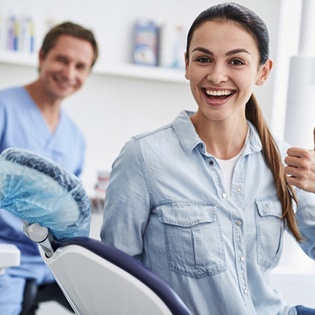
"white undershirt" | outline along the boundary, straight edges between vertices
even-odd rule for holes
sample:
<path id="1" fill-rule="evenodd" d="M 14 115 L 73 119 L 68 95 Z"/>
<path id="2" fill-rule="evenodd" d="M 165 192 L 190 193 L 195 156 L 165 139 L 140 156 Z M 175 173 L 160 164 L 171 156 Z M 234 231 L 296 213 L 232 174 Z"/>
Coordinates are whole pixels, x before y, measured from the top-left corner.
<path id="1" fill-rule="evenodd" d="M 244 149 L 246 143 L 249 136 L 249 131 L 248 131 L 244 145 L 242 149 L 237 155 L 232 158 L 227 160 L 223 160 L 216 158 L 219 165 L 220 165 L 223 175 L 223 183 L 226 190 L 226 192 L 229 196 L 231 193 L 231 188 L 233 172 L 237 161 L 241 155 Z"/>
<path id="2" fill-rule="evenodd" d="M 242 149 L 237 155 L 230 159 L 226 160 L 221 160 L 217 158 L 217 161 L 221 168 L 223 175 L 224 186 L 228 195 L 230 195 L 231 191 L 231 189 L 232 177 L 235 165 L 242 152 Z"/>

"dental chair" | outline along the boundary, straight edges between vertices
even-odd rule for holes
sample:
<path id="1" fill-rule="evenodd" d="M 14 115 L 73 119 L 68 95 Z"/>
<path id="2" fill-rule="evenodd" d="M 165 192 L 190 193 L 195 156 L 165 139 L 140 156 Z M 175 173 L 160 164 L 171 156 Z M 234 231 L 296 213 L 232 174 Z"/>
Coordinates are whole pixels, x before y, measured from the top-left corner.
<path id="1" fill-rule="evenodd" d="M 41 245 L 42 251 L 42 257 L 54 276 L 76 314 L 87 315 L 117 315 L 192 315 L 184 303 L 169 286 L 140 263 L 136 259 L 117 249 L 100 241 L 86 237 L 76 237 L 59 242 L 49 241 L 48 228 L 32 225 L 26 229 L 26 235 Z"/>
<path id="2" fill-rule="evenodd" d="M 24 221 L 24 233 L 33 241 L 39 244 L 42 258 L 52 273 L 74 311 L 80 315 L 192 315 L 184 303 L 170 287 L 134 258 L 119 250 L 98 240 L 89 238 L 91 212 L 89 199 L 79 179 L 62 168 L 54 162 L 22 149 L 10 148 L 0 154 L 0 208 L 8 211 Z"/>

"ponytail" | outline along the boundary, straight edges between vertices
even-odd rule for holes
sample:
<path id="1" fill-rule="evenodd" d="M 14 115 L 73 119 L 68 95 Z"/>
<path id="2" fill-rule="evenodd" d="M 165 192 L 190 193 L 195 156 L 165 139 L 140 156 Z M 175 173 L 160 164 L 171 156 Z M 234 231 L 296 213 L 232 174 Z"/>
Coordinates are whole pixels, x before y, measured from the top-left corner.
<path id="1" fill-rule="evenodd" d="M 282 206 L 282 219 L 286 221 L 289 229 L 297 241 L 300 242 L 303 238 L 298 229 L 295 215 L 293 209 L 293 201 L 298 202 L 294 191 L 291 185 L 288 184 L 286 180 L 286 176 L 284 172 L 284 167 L 278 147 L 274 139 L 269 130 L 257 101 L 253 93 L 246 105 L 246 117 L 256 128 L 262 142 L 264 158 L 269 166 L 273 176 L 276 187 L 278 197 Z"/>

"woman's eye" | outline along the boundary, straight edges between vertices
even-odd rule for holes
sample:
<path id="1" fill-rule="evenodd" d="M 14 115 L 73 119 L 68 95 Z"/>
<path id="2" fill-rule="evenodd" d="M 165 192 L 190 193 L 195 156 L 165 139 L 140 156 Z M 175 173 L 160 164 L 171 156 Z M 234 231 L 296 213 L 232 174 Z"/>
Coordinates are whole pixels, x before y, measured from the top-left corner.
<path id="1" fill-rule="evenodd" d="M 197 61 L 201 63 L 209 63 L 210 61 L 210 59 L 206 57 L 200 57 L 195 59 L 197 60 Z"/>
<path id="2" fill-rule="evenodd" d="M 240 60 L 236 59 L 235 59 L 231 61 L 231 64 L 234 65 L 244 65 L 244 62 Z"/>

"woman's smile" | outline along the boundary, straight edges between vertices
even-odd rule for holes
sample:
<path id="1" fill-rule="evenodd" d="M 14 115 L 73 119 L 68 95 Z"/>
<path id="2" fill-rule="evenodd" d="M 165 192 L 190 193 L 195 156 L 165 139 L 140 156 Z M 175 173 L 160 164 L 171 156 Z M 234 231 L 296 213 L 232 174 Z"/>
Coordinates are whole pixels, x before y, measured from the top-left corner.
<path id="1" fill-rule="evenodd" d="M 204 93 L 207 99 L 207 103 L 210 105 L 215 106 L 219 106 L 223 105 L 232 97 L 235 92 L 235 90 L 227 89 L 209 89 L 203 88 L 202 90 Z"/>

